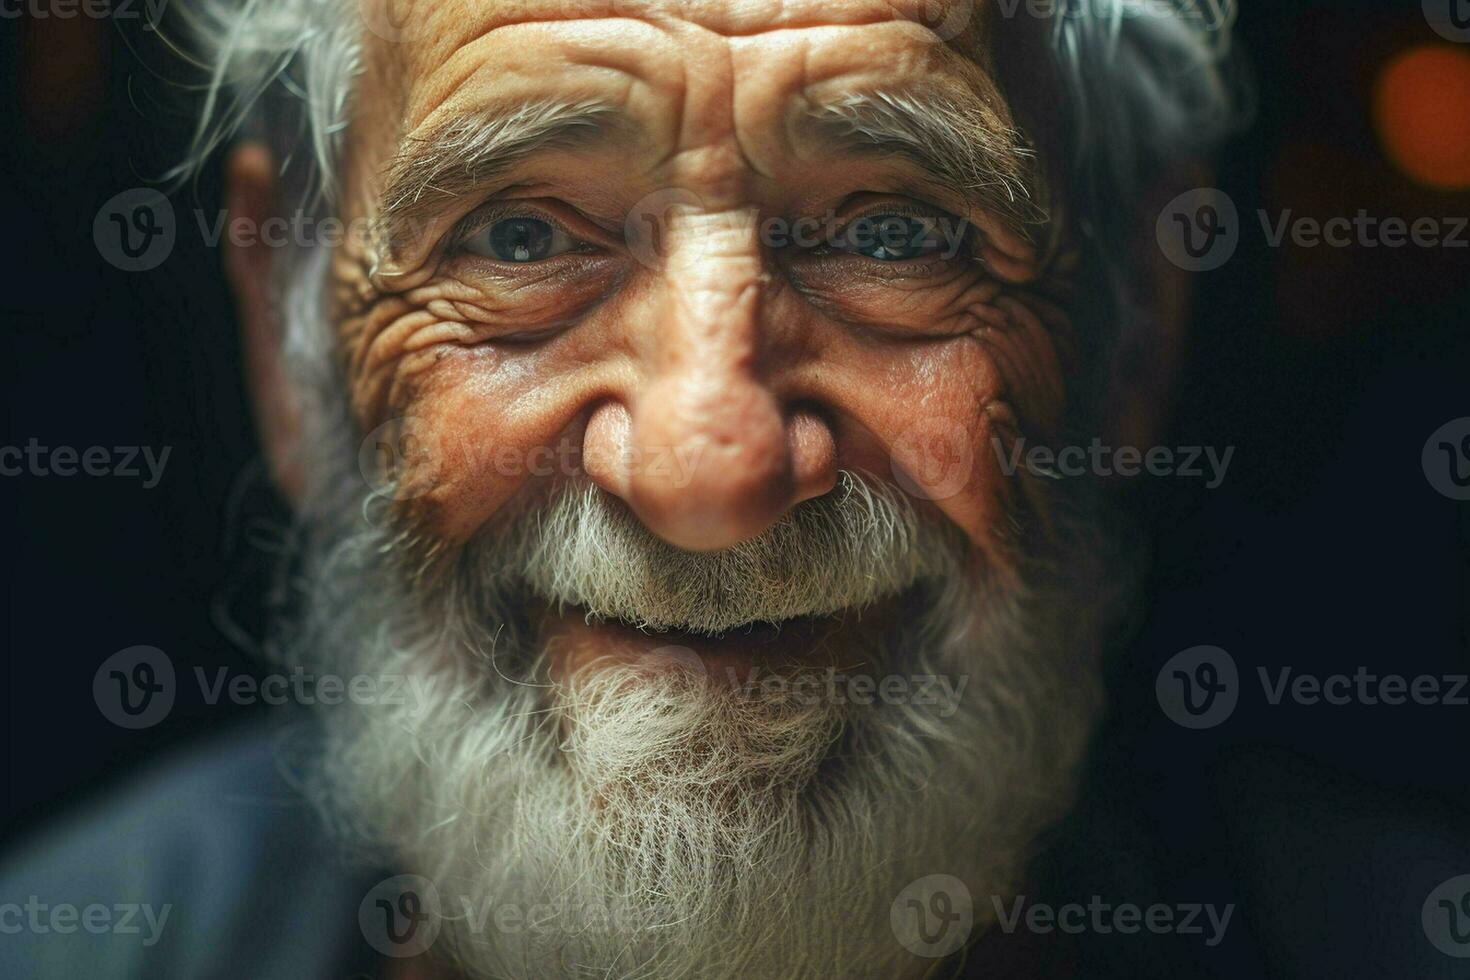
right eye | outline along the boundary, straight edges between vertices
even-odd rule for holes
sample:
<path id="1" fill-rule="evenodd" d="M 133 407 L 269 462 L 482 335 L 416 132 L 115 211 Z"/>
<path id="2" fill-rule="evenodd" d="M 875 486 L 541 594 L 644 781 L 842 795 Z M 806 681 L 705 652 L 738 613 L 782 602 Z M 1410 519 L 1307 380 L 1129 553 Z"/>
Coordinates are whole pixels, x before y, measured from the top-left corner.
<path id="1" fill-rule="evenodd" d="M 514 216 L 496 220 L 465 239 L 463 246 L 467 251 L 503 262 L 521 264 L 535 262 L 554 257 L 576 248 L 579 243 L 561 228 L 543 219 L 532 216 Z"/>
<path id="2" fill-rule="evenodd" d="M 860 217 L 851 222 L 831 246 L 835 250 L 882 262 L 906 261 L 938 254 L 945 244 L 935 234 L 933 223 L 912 215 L 889 212 L 879 212 Z"/>

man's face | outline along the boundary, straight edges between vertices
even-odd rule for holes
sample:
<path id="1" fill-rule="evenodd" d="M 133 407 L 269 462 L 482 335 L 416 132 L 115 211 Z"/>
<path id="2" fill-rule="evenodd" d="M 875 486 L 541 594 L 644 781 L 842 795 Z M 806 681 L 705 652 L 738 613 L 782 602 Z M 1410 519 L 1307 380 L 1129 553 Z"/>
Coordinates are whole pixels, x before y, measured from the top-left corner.
<path id="1" fill-rule="evenodd" d="M 1047 222 L 1041 162 L 1025 149 L 983 53 L 1038 21 L 996 22 L 958 5 L 921 24 L 915 11 L 880 3 L 449 3 L 417 6 L 407 22 L 374 15 L 346 149 L 343 218 L 377 231 L 331 255 L 331 306 L 356 429 L 399 448 L 387 492 L 352 501 L 306 499 L 306 514 L 330 527 L 313 542 L 301 656 L 345 658 L 347 671 L 413 677 L 416 699 L 328 716 L 327 796 L 459 906 L 553 903 L 558 911 L 535 934 L 487 934 L 446 922 L 454 954 L 470 976 L 899 976 L 926 970 L 930 954 L 890 929 L 890 910 L 905 885 L 939 870 L 967 882 L 983 922 L 983 896 L 1014 889 L 1035 834 L 1064 808 L 1096 707 L 1097 558 L 1074 489 L 1003 469 L 1014 439 L 1056 432 L 1073 363 L 1067 235 Z"/>
<path id="2" fill-rule="evenodd" d="M 897 483 L 927 512 L 958 529 L 977 563 L 1004 571 L 1007 494 L 993 440 L 1050 430 L 1061 412 L 1068 319 L 1048 296 L 1060 288 L 1036 245 L 1037 162 L 1022 148 L 985 56 L 999 30 L 983 8 L 876 2 L 446 2 L 416 5 L 406 21 L 374 17 L 347 151 L 346 213 L 381 230 L 373 246 L 345 249 L 333 264 L 336 312 L 354 412 L 364 433 L 403 418 L 412 438 L 398 473 L 398 518 L 451 550 L 567 479 L 583 476 L 625 503 L 649 531 L 682 550 L 717 551 L 757 537 L 801 502 L 831 492 L 842 470 Z M 566 608 L 543 624 L 550 635 L 572 634 L 578 658 L 633 654 L 666 642 Z M 708 655 L 745 658 L 751 641 L 677 635 Z"/>

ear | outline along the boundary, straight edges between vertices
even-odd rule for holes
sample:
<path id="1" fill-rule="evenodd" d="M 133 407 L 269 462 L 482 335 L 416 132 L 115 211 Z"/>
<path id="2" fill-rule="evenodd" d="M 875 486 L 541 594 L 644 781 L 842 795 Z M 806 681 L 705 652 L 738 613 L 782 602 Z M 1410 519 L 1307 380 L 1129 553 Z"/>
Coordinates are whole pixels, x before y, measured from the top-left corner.
<path id="1" fill-rule="evenodd" d="M 1128 284 L 1128 298 L 1133 314 L 1122 326 L 1109 375 L 1105 436 L 1115 446 L 1133 446 L 1145 450 L 1164 438 L 1186 345 L 1195 275 L 1171 262 L 1158 243 L 1156 231 L 1160 215 L 1172 199 L 1186 190 L 1211 186 L 1212 174 L 1205 166 L 1191 163 L 1162 174 L 1139 198 L 1131 254 L 1136 257 Z"/>
<path id="2" fill-rule="evenodd" d="M 300 504 L 304 487 L 300 462 L 301 420 L 299 400 L 283 364 L 283 330 L 274 287 L 275 251 L 260 232 L 268 218 L 280 217 L 274 163 L 270 152 L 260 143 L 246 142 L 232 149 L 225 164 L 226 200 L 230 222 L 244 221 L 255 233 L 243 236 L 225 235 L 224 267 L 235 297 L 242 333 L 242 350 L 246 380 L 258 435 L 274 482 L 293 507 Z M 244 244 L 230 240 L 239 237 Z"/>

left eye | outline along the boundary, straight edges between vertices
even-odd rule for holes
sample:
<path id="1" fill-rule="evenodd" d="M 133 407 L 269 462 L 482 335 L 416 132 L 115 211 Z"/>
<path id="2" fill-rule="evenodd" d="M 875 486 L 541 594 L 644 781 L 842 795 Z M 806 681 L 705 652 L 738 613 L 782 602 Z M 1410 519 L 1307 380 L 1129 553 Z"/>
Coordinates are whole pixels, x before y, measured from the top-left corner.
<path id="1" fill-rule="evenodd" d="M 904 214 L 887 213 L 863 216 L 850 222 L 832 244 L 835 249 L 880 261 L 903 261 L 938 253 L 945 245 L 930 221 Z"/>
<path id="2" fill-rule="evenodd" d="M 470 252 L 510 263 L 529 263 L 549 258 L 571 250 L 577 243 L 570 235 L 551 223 L 534 217 L 513 217 L 495 221 L 466 240 L 463 246 Z"/>

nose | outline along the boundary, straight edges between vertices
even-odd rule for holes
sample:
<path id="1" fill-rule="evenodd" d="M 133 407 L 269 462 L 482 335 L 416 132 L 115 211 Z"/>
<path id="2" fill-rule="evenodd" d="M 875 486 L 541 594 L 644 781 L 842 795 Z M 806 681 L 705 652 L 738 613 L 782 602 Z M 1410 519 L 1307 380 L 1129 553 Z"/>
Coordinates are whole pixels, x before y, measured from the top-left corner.
<path id="1" fill-rule="evenodd" d="M 700 222 L 696 216 L 670 228 L 668 257 L 657 274 L 646 317 L 634 317 L 649 328 L 631 346 L 639 352 L 642 381 L 623 403 L 604 404 L 589 420 L 586 438 L 622 461 L 618 474 L 599 483 L 621 495 L 647 527 L 672 545 L 695 552 L 727 548 L 760 534 L 799 501 L 827 491 L 835 483 L 834 444 L 828 427 L 810 407 L 784 403 L 778 389 L 780 367 L 764 315 L 767 282 L 752 222 Z M 607 458 L 595 450 L 589 458 Z"/>
<path id="2" fill-rule="evenodd" d="M 628 499 L 633 509 L 648 526 L 671 543 L 690 550 L 711 550 L 730 546 L 758 534 L 778 518 L 793 501 L 794 477 L 781 409 L 761 386 L 731 371 L 693 370 L 657 381 L 639 401 L 630 435 L 635 457 L 646 463 L 663 455 L 673 466 L 640 465 L 631 475 Z"/>

